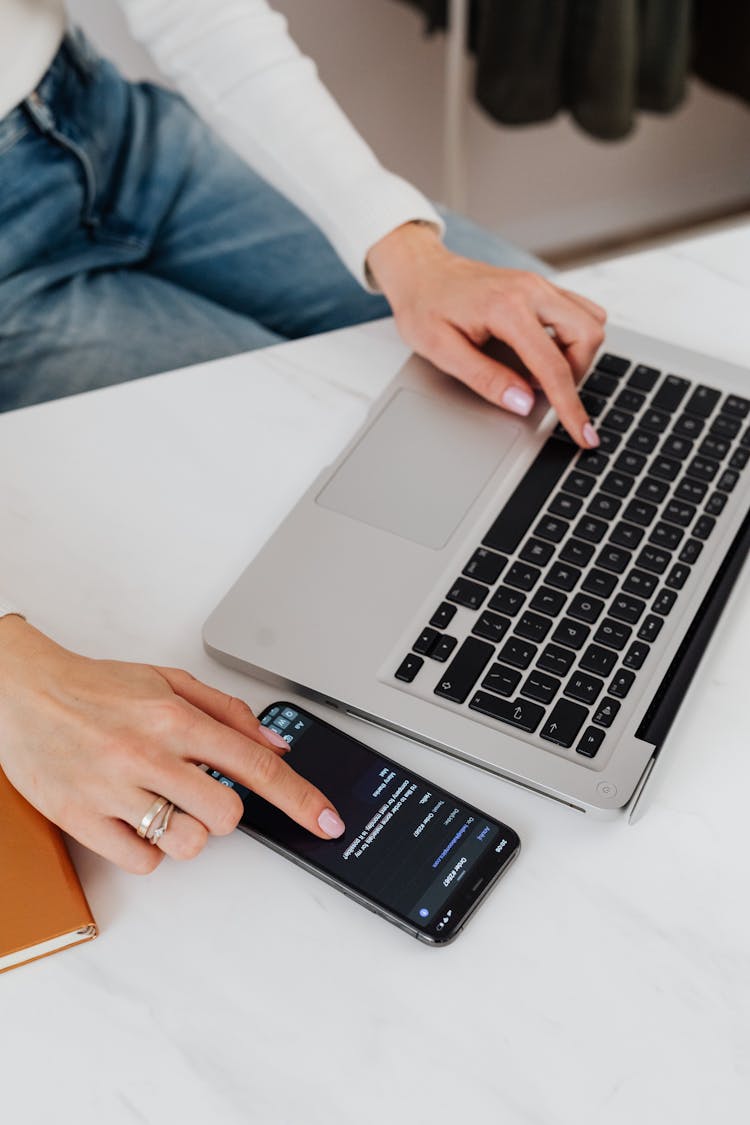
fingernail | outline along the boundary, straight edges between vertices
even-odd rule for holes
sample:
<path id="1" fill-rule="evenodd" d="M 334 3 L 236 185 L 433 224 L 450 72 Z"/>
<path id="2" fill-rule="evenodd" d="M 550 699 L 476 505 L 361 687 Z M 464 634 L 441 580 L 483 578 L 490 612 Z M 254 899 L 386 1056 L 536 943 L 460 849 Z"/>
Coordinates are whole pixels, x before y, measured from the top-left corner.
<path id="1" fill-rule="evenodd" d="M 534 401 L 533 397 L 528 393 L 514 386 L 509 386 L 502 396 L 501 401 L 502 405 L 513 412 L 524 416 L 528 415 L 533 407 Z"/>
<path id="2" fill-rule="evenodd" d="M 340 837 L 345 832 L 345 825 L 338 815 L 332 809 L 325 809 L 318 818 L 318 824 L 322 831 L 332 838 Z"/>
<path id="3" fill-rule="evenodd" d="M 289 745 L 285 739 L 277 732 L 261 725 L 259 729 L 262 736 L 272 745 L 277 748 L 286 750 L 289 749 Z"/>
<path id="4" fill-rule="evenodd" d="M 587 422 L 584 426 L 582 432 L 584 440 L 589 447 L 594 448 L 600 446 L 600 439 L 592 424 Z"/>

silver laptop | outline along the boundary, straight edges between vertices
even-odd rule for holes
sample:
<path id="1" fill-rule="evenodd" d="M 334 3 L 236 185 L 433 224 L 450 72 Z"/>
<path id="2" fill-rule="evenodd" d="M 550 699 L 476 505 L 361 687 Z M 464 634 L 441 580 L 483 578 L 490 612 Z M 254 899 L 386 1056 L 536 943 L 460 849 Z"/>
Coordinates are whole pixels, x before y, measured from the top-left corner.
<path id="1" fill-rule="evenodd" d="M 495 409 L 418 357 L 411 358 L 375 404 L 348 448 L 317 479 L 208 619 L 203 635 L 208 652 L 230 665 L 386 727 L 574 807 L 601 816 L 636 808 L 702 653 L 747 553 L 750 498 L 750 372 L 626 330 L 613 328 L 581 392 L 602 440 L 599 450 L 582 452 L 568 439 L 543 397 L 525 421 Z"/>

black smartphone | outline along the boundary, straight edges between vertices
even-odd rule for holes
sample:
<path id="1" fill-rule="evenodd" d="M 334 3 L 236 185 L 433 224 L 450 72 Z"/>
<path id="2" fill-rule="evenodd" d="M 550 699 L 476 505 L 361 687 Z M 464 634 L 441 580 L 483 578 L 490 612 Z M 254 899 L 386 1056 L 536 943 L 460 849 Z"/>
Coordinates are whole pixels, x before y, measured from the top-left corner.
<path id="1" fill-rule="evenodd" d="M 341 838 L 327 841 L 319 839 L 251 791 L 214 770 L 209 775 L 234 788 L 243 799 L 244 811 L 240 828 L 427 944 L 442 945 L 454 939 L 520 850 L 520 841 L 515 831 L 294 704 L 279 701 L 264 709 L 259 720 L 282 736 L 290 746 L 285 761 L 334 801 L 347 829 Z"/>

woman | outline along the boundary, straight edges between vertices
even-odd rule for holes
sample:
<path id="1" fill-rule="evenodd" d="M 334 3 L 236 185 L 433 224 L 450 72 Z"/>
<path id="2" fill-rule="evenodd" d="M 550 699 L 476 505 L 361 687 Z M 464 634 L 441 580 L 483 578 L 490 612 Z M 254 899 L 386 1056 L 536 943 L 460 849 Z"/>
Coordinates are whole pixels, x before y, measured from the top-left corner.
<path id="1" fill-rule="evenodd" d="M 534 261 L 454 217 L 446 224 L 419 191 L 381 167 L 287 35 L 285 21 L 262 0 L 121 0 L 132 29 L 186 99 L 150 84 L 129 84 L 76 33 L 66 33 L 62 0 L 0 0 L 0 407 L 6 409 L 393 313 L 403 337 L 414 349 L 500 407 L 525 415 L 534 395 L 520 375 L 484 354 L 480 347 L 493 335 L 510 343 L 542 386 L 574 440 L 591 448 L 599 442 L 575 390 L 603 338 L 601 308 L 527 270 Z M 165 856 L 194 857 L 212 834 L 230 833 L 242 815 L 239 797 L 196 768 L 205 761 L 265 796 L 322 839 L 340 836 L 345 827 L 328 799 L 285 765 L 279 737 L 261 728 L 248 706 L 178 670 L 88 659 L 67 651 L 27 623 L 11 602 L 0 603 L 0 763 L 14 786 L 73 837 L 132 872 L 148 872 Z"/>

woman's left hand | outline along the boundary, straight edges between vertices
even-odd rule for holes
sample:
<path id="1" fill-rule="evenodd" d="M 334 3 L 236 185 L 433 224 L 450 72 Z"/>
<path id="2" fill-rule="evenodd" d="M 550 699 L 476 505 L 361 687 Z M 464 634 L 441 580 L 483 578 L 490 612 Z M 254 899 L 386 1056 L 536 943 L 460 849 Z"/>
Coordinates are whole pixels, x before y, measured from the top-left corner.
<path id="1" fill-rule="evenodd" d="M 577 391 L 577 384 L 589 367 L 604 338 L 605 310 L 586 298 L 559 287 L 543 277 L 526 271 L 498 268 L 458 256 L 445 248 L 434 230 L 427 225 L 408 223 L 391 232 L 370 249 L 367 266 L 390 304 L 401 335 L 413 349 L 493 403 L 521 415 L 529 414 L 534 402 L 532 387 L 518 372 L 485 354 L 481 349 L 493 336 L 509 345 L 539 383 L 573 440 L 584 447 L 593 448 L 600 443 Z"/>

